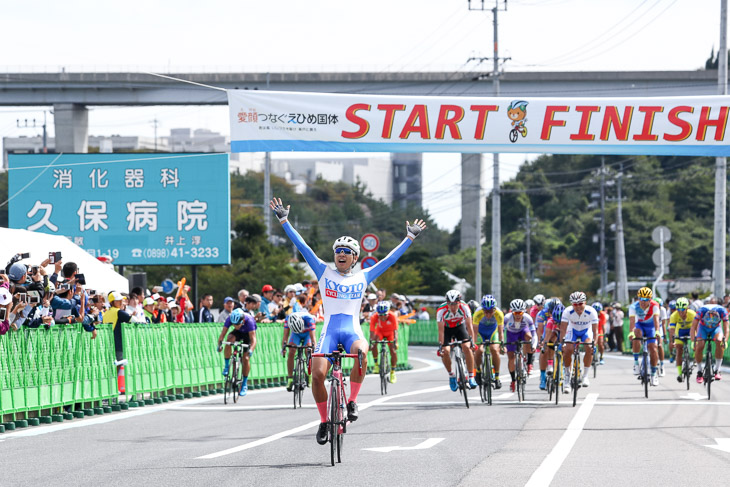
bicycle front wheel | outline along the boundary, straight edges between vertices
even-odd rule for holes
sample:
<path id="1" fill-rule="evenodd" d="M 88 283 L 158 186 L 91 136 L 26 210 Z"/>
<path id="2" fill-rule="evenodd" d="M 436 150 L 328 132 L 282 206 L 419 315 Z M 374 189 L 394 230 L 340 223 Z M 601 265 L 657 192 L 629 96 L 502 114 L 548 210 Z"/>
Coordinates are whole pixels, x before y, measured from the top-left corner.
<path id="1" fill-rule="evenodd" d="M 240 365 L 237 357 L 233 357 L 231 364 L 232 390 L 233 402 L 237 403 L 239 396 L 239 389 L 240 385 L 239 378 L 239 373 Z"/>
<path id="2" fill-rule="evenodd" d="M 516 391 L 518 398 L 518 402 L 522 402 L 521 386 L 522 382 L 522 376 L 524 372 L 522 367 L 523 363 L 521 354 L 515 354 L 515 373 Z"/>
<path id="3" fill-rule="evenodd" d="M 555 400 L 555 404 L 558 405 L 562 387 L 562 366 L 563 368 L 562 360 L 562 353 L 556 353 L 554 361 L 554 378 Z"/>
<path id="4" fill-rule="evenodd" d="M 486 389 L 486 398 L 488 405 L 492 406 L 492 367 L 491 356 L 489 350 L 485 350 L 485 367 L 482 374 L 482 386 L 485 391 Z"/>
<path id="5" fill-rule="evenodd" d="M 467 393 L 468 389 L 468 384 L 466 376 L 466 369 L 463 357 L 459 357 L 457 361 L 457 379 L 459 383 L 459 389 L 463 395 L 466 407 L 469 408 L 468 395 Z"/>
<path id="6" fill-rule="evenodd" d="M 648 394 L 649 384 L 650 380 L 648 370 L 648 358 L 646 353 L 643 358 L 642 365 L 642 376 L 644 384 L 645 394 L 645 398 L 648 398 Z"/>
<path id="7" fill-rule="evenodd" d="M 573 371 L 571 380 L 573 389 L 573 407 L 575 407 L 577 403 L 577 394 L 578 388 L 580 384 L 581 379 L 580 378 L 580 366 L 579 364 L 580 358 L 579 354 L 574 355 L 574 360 Z"/>

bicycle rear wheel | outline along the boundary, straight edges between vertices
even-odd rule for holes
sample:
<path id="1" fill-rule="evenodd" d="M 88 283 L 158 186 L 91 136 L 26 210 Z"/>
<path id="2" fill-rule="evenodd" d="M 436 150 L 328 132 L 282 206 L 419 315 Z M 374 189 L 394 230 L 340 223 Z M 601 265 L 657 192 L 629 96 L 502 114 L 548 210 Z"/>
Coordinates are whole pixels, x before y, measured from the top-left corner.
<path id="1" fill-rule="evenodd" d="M 340 416 L 339 417 L 340 424 L 342 428 L 338 427 L 336 431 L 337 435 L 337 462 L 341 464 L 342 451 L 344 439 L 344 433 L 346 432 L 346 428 L 347 416 L 345 408 L 340 407 L 339 412 Z M 340 405 L 346 404 L 346 399 L 344 396 L 344 389 L 340 387 Z"/>
<path id="2" fill-rule="evenodd" d="M 335 466 L 335 458 L 337 447 L 337 434 L 339 414 L 339 409 L 338 401 L 339 397 L 336 385 L 336 379 L 332 379 L 331 383 L 329 400 L 330 404 L 329 411 L 330 409 L 328 431 L 328 439 L 330 443 L 331 465 Z"/>

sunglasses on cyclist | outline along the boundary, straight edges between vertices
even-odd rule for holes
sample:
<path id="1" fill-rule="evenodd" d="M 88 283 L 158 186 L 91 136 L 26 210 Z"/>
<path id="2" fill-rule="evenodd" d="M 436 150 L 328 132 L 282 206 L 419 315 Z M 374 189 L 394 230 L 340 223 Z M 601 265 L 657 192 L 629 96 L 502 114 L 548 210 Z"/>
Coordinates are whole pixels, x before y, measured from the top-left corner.
<path id="1" fill-rule="evenodd" d="M 335 254 L 344 254 L 348 255 L 353 254 L 353 253 L 352 249 L 343 247 L 341 247 L 335 249 Z"/>
<path id="2" fill-rule="evenodd" d="M 650 301 L 651 298 L 639 298 L 640 301 L 645 301 L 643 302 Z"/>
<path id="3" fill-rule="evenodd" d="M 517 315 L 521 315 L 525 312 L 521 311 L 512 311 L 512 313 Z"/>

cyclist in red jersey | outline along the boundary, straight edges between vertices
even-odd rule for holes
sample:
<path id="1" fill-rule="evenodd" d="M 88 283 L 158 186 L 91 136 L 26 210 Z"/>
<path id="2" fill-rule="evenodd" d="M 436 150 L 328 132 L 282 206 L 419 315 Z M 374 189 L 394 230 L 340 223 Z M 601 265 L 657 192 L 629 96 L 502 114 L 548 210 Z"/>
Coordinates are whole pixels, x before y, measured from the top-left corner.
<path id="1" fill-rule="evenodd" d="M 374 340 L 387 340 L 393 342 L 388 344 L 390 352 L 391 361 L 390 382 L 395 383 L 396 379 L 395 369 L 397 365 L 397 345 L 398 319 L 394 312 L 390 312 L 390 302 L 386 301 L 382 301 L 376 304 L 376 313 L 373 313 L 370 319 L 371 334 L 374 329 Z M 371 348 L 373 354 L 375 367 L 377 367 L 378 351 L 376 346 Z"/>

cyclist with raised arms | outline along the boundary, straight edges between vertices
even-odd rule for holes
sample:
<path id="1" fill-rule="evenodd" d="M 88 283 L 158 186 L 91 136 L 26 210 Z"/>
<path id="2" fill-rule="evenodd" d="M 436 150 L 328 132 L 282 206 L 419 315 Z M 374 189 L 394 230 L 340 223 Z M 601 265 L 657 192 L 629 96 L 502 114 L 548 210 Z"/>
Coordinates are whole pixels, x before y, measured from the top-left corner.
<path id="1" fill-rule="evenodd" d="M 230 315 L 226 319 L 218 341 L 218 351 L 221 351 L 224 337 L 228 332 L 227 342 L 232 343 L 239 341 L 249 345 L 248 352 L 243 354 L 242 361 L 242 367 L 243 379 L 239 393 L 240 397 L 247 395 L 247 380 L 251 369 L 250 358 L 257 344 L 256 335 L 257 326 L 254 318 L 249 314 L 245 313 L 242 308 L 237 308 L 232 311 Z M 222 373 L 223 377 L 228 375 L 232 351 L 230 345 L 226 345 L 224 352 L 224 368 Z M 251 297 L 246 297 L 246 307 L 251 309 L 259 303 Z M 233 330 L 229 331 L 232 326 Z"/>
<path id="2" fill-rule="evenodd" d="M 586 306 L 586 296 L 584 292 L 576 291 L 569 296 L 571 305 L 564 310 L 561 320 L 561 335 L 565 341 L 575 341 L 585 343 L 591 343 L 597 331 L 598 316 L 594 308 Z M 564 346 L 563 356 L 564 364 L 564 393 L 571 393 L 570 385 L 571 377 L 572 355 L 576 344 L 569 343 Z M 593 356 L 592 347 L 585 347 L 584 360 L 585 371 L 590 368 Z M 587 387 L 590 383 L 587 374 L 583 374 L 581 386 Z"/>
<path id="3" fill-rule="evenodd" d="M 683 379 L 683 371 L 682 367 L 685 342 L 678 338 L 689 337 L 692 324 L 696 315 L 695 311 L 689 309 L 690 304 L 688 299 L 684 297 L 679 297 L 675 303 L 676 310 L 670 315 L 669 324 L 670 350 L 676 350 L 676 361 L 678 374 L 677 381 L 682 383 Z M 685 352 L 689 353 L 689 349 Z"/>
<path id="4" fill-rule="evenodd" d="M 436 317 L 438 325 L 438 339 L 440 344 L 438 353 L 449 375 L 449 384 L 452 391 L 458 391 L 457 377 L 452 367 L 450 354 L 451 348 L 448 344 L 454 339 L 459 341 L 472 340 L 472 346 L 474 345 L 473 338 L 473 328 L 470 309 L 467 304 L 462 301 L 460 292 L 452 289 L 445 294 L 446 302 L 437 308 Z M 469 341 L 461 344 L 469 375 L 468 386 L 472 389 L 477 387 L 474 377 L 474 358 Z"/>
<path id="5" fill-rule="evenodd" d="M 478 332 L 481 337 L 483 342 L 490 341 L 489 352 L 492 358 L 492 363 L 494 370 L 495 389 L 500 389 L 502 386 L 499 376 L 500 370 L 500 353 L 504 353 L 504 314 L 496 305 L 496 299 L 491 295 L 485 295 L 482 299 L 480 307 L 474 313 L 472 319 L 472 323 L 478 325 Z M 482 354 L 487 350 L 482 351 L 482 347 L 479 347 L 476 352 L 476 367 L 479 368 L 482 363 Z M 480 383 L 482 373 L 490 373 L 490 371 L 477 372 L 476 382 Z"/>
<path id="6" fill-rule="evenodd" d="M 697 380 L 698 385 L 703 383 L 703 367 L 712 367 L 712 364 L 705 364 L 703 358 L 703 353 L 706 340 L 715 340 L 715 372 L 714 376 L 715 380 L 721 380 L 720 368 L 722 364 L 724 350 L 727 345 L 728 329 L 728 317 L 727 310 L 722 306 L 718 304 L 708 304 L 701 307 L 693 320 L 690 334 L 691 339 L 695 341 L 695 362 L 698 366 Z"/>
<path id="7" fill-rule="evenodd" d="M 282 344 L 282 357 L 286 352 L 287 345 L 300 346 L 311 346 L 315 343 L 316 318 L 306 311 L 293 311 L 285 318 L 284 325 L 284 334 Z M 287 391 L 291 392 L 293 384 L 293 377 L 294 361 L 296 349 L 290 347 L 287 359 Z"/>
<path id="8" fill-rule="evenodd" d="M 374 340 L 386 340 L 392 342 L 388 344 L 390 353 L 391 361 L 390 382 L 395 384 L 396 380 L 395 369 L 397 365 L 397 345 L 398 319 L 395 313 L 390 311 L 391 305 L 390 301 L 381 301 L 376 304 L 375 311 L 377 311 L 370 316 L 371 345 Z M 374 367 L 375 373 L 379 373 L 379 368 L 377 368 L 378 352 L 377 347 L 373 347 L 372 351 L 374 362 Z"/>
<path id="9" fill-rule="evenodd" d="M 647 287 L 641 287 L 637 293 L 638 301 L 636 301 L 629 306 L 629 314 L 630 326 L 635 338 L 647 337 L 648 349 L 650 357 L 651 367 L 651 382 L 654 386 L 658 385 L 657 366 L 658 360 L 658 356 L 656 340 L 656 335 L 660 325 L 660 312 L 658 303 L 652 299 L 653 293 L 651 289 Z M 633 370 L 635 376 L 640 373 L 639 357 L 641 350 L 641 342 L 638 340 L 634 340 L 633 345 L 634 365 Z"/>
<path id="10" fill-rule="evenodd" d="M 360 247 L 356 239 L 348 236 L 342 236 L 333 243 L 334 269 L 319 258 L 287 220 L 291 205 L 284 206 L 280 198 L 271 198 L 270 207 L 280 221 L 285 232 L 303 256 L 318 280 L 324 309 L 324 325 L 314 353 L 330 353 L 335 351 L 341 343 L 347 352 L 353 354 L 361 353 L 363 358 L 362 371 L 356 366 L 352 368 L 350 390 L 347 407 L 349 421 L 358 420 L 357 396 L 365 376 L 368 346 L 363 334 L 359 320 L 359 313 L 363 297 L 368 285 L 395 263 L 417 237 L 426 227 L 424 220 L 417 219 L 411 224 L 406 220 L 407 234 L 403 241 L 384 258 L 375 265 L 357 273 L 352 272 L 360 253 Z M 327 403 L 328 395 L 324 382 L 331 363 L 328 359 L 321 357 L 314 357 L 311 364 L 312 376 L 312 391 L 321 420 L 316 436 L 317 442 L 322 445 L 327 444 Z"/>
<path id="11" fill-rule="evenodd" d="M 525 302 L 521 299 L 515 299 L 510 302 L 510 312 L 504 318 L 504 327 L 506 331 L 506 347 L 508 358 L 508 368 L 511 378 L 510 391 L 515 393 L 516 387 L 516 377 L 515 368 L 516 364 L 515 357 L 515 353 L 517 349 L 517 345 L 509 343 L 519 341 L 532 341 L 532 336 L 531 329 L 534 329 L 534 323 L 529 314 L 525 314 L 527 306 Z M 531 349 L 531 344 L 523 344 L 523 352 L 526 357 Z"/>

